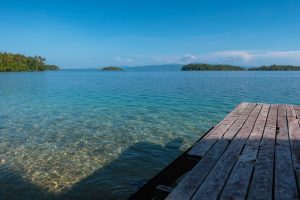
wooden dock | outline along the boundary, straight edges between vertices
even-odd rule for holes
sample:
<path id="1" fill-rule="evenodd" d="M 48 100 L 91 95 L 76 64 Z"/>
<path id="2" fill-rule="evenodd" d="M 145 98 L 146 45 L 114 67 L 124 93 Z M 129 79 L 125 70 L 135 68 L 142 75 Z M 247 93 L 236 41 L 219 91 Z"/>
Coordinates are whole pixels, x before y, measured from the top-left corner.
<path id="1" fill-rule="evenodd" d="M 169 200 L 202 199 L 259 199 L 263 200 L 274 199 L 299 199 L 300 192 L 300 107 L 292 105 L 277 105 L 246 103 L 241 103 L 218 124 L 209 131 L 187 151 L 146 184 L 130 198 L 133 199 L 165 199 Z"/>

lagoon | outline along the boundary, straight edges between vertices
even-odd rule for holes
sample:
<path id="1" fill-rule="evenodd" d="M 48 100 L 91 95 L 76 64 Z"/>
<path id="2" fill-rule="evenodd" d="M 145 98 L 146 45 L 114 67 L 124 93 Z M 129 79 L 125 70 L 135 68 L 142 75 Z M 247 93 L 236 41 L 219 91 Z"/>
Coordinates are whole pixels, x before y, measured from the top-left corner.
<path id="1" fill-rule="evenodd" d="M 252 72 L 248 71 L 230 72 L 176 72 L 134 71 L 106 72 L 98 70 L 62 70 L 51 72 L 0 73 L 0 197 L 10 197 L 24 199 L 39 199 L 96 197 L 100 194 L 103 199 L 125 199 L 149 178 L 159 171 L 186 149 L 211 127 L 219 121 L 241 101 L 251 102 L 280 103 L 300 105 L 300 72 Z"/>

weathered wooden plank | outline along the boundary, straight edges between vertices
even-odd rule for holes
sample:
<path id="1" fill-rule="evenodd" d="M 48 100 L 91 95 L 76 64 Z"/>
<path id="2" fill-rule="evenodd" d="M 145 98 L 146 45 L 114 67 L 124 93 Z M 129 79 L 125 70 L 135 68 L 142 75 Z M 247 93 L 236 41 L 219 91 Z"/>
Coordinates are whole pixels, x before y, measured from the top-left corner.
<path id="1" fill-rule="evenodd" d="M 291 117 L 296 118 L 296 116 L 297 118 L 296 113 L 294 109 L 293 105 L 286 105 L 286 109 L 287 117 Z"/>
<path id="2" fill-rule="evenodd" d="M 239 126 L 234 126 L 230 127 L 230 129 L 226 132 L 225 132 L 223 137 L 226 139 L 227 139 L 231 140 L 235 135 L 236 133 L 241 127 L 247 119 L 250 116 L 248 115 L 240 115 L 242 116 L 238 117 L 236 121 L 235 122 L 235 123 L 241 125 Z"/>
<path id="3" fill-rule="evenodd" d="M 178 199 L 178 200 L 191 198 L 192 196 L 210 171 L 223 153 L 230 142 L 231 141 L 227 139 L 221 138 L 208 152 L 198 163 L 185 177 L 177 186 L 166 199 Z M 247 106 L 247 107 L 241 115 L 243 118 L 247 118 L 255 106 L 255 104 L 252 104 Z M 233 128 L 227 131 L 237 131 L 234 133 L 237 133 L 244 123 L 240 124 L 240 120 L 239 122 L 234 122 L 232 126 Z M 207 140 L 207 138 L 203 138 L 202 140 Z"/>
<path id="4" fill-rule="evenodd" d="M 275 153 L 275 175 L 274 198 L 277 199 L 299 199 L 297 190 L 296 179 L 293 169 L 292 157 L 291 156 L 289 136 L 288 129 L 287 119 L 286 106 L 284 105 L 279 105 L 278 110 L 278 119 L 277 121 L 279 130 L 276 138 Z"/>
<path id="5" fill-rule="evenodd" d="M 238 133 L 241 128 L 245 123 L 249 116 L 253 110 L 255 108 L 256 104 L 249 104 L 245 109 L 243 113 L 237 118 L 233 124 L 223 135 L 223 139 L 226 139 L 231 141 L 234 136 Z"/>
<path id="6" fill-rule="evenodd" d="M 203 181 L 209 172 L 213 167 L 227 147 L 230 141 L 225 139 L 221 139 L 216 143 L 216 147 L 211 149 L 199 162 L 184 178 L 169 195 L 166 199 L 167 200 L 175 200 L 190 199 L 196 191 L 197 189 Z"/>
<path id="7" fill-rule="evenodd" d="M 275 143 L 276 133 L 277 115 L 278 105 L 271 105 L 266 124 L 257 159 L 256 160 L 253 175 L 248 194 L 248 199 L 268 200 L 272 200 L 273 182 L 273 167 L 274 159 Z"/>
<path id="8" fill-rule="evenodd" d="M 294 107 L 290 105 L 286 105 L 287 113 L 289 113 L 291 114 L 287 116 L 288 122 L 289 134 L 292 152 L 293 161 L 294 165 L 294 169 L 298 171 L 299 169 L 300 171 L 300 129 L 299 124 Z"/>
<path id="9" fill-rule="evenodd" d="M 254 166 L 257 155 L 258 154 L 259 146 L 264 130 L 267 118 L 269 111 L 270 105 L 263 105 L 262 109 L 260 113 L 252 131 L 240 156 L 237 162 L 230 175 L 221 195 L 219 199 L 245 199 L 246 197 L 249 184 Z"/>
<path id="10" fill-rule="evenodd" d="M 300 106 L 293 106 L 296 114 L 296 118 L 298 119 L 299 127 L 300 125 Z M 298 182 L 297 182 L 299 190 L 298 188 L 298 193 L 300 190 L 300 169 L 299 171 L 298 166 L 295 170 Z"/>
<path id="11" fill-rule="evenodd" d="M 293 164 L 295 173 L 297 179 L 296 183 L 297 182 L 298 191 L 300 191 L 300 130 L 299 121 L 298 121 L 294 107 L 290 105 L 289 105 L 286 106 L 288 115 L 288 121 L 289 135 L 292 153 Z"/>
<path id="12" fill-rule="evenodd" d="M 196 192 L 192 199 L 203 199 L 207 200 L 212 199 L 217 199 L 229 175 L 231 170 L 236 162 L 239 155 L 243 148 L 244 144 L 252 130 L 259 114 L 262 107 L 262 105 L 257 105 L 253 110 L 248 118 L 230 144 L 214 167 L 209 174 L 205 179 Z"/>
<path id="13" fill-rule="evenodd" d="M 248 106 L 248 111 L 250 107 L 252 106 L 247 103 L 240 103 L 236 108 L 236 109 L 232 112 L 226 117 L 201 140 L 193 146 L 191 150 L 188 153 L 189 155 L 194 156 L 203 157 L 207 152 L 223 135 L 234 122 L 243 112 Z"/>
<path id="14" fill-rule="evenodd" d="M 296 105 L 293 106 L 296 114 L 297 119 L 300 119 L 300 106 L 294 106 Z"/>
<path id="15" fill-rule="evenodd" d="M 249 104 L 248 102 L 243 102 L 238 105 L 228 114 L 216 125 L 214 127 L 209 133 L 207 133 L 205 137 L 206 137 L 211 134 L 214 130 L 222 124 L 224 123 L 225 124 L 230 124 L 234 118 L 236 118 L 240 115 L 241 115 L 243 111 Z"/>

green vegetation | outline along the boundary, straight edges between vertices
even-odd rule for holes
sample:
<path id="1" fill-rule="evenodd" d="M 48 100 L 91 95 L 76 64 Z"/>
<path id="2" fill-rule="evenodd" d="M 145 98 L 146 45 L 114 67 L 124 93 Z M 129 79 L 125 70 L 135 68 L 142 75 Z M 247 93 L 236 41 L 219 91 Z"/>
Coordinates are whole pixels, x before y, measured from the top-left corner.
<path id="1" fill-rule="evenodd" d="M 54 65 L 44 65 L 46 71 L 47 70 L 51 70 L 49 71 L 55 70 L 59 70 L 60 68 L 58 66 Z"/>
<path id="2" fill-rule="evenodd" d="M 123 69 L 119 67 L 109 66 L 107 67 L 103 67 L 102 70 L 105 71 L 118 71 L 123 70 Z"/>
<path id="3" fill-rule="evenodd" d="M 189 65 L 185 65 L 180 69 L 183 71 L 242 71 L 247 69 L 237 66 L 228 65 L 220 64 L 187 64 Z M 300 66 L 284 65 L 277 65 L 273 64 L 275 65 L 266 66 L 262 66 L 254 68 L 250 68 L 247 70 L 251 71 L 300 71 Z"/>
<path id="4" fill-rule="evenodd" d="M 6 72 L 27 71 L 38 71 L 55 70 L 59 70 L 59 67 L 54 65 L 49 65 L 45 64 L 45 58 L 38 56 L 36 56 L 32 57 L 19 54 L 14 54 L 4 52 L 6 53 L 0 53 L 0 72 Z"/>
<path id="5" fill-rule="evenodd" d="M 244 68 L 236 66 L 220 64 L 187 64 L 189 65 L 185 65 L 180 69 L 183 71 L 241 71 L 245 70 Z"/>
<path id="6" fill-rule="evenodd" d="M 252 71 L 296 71 L 300 70 L 300 66 L 284 65 L 277 65 L 273 64 L 275 65 L 266 66 L 262 66 L 255 68 L 250 68 L 247 70 Z"/>

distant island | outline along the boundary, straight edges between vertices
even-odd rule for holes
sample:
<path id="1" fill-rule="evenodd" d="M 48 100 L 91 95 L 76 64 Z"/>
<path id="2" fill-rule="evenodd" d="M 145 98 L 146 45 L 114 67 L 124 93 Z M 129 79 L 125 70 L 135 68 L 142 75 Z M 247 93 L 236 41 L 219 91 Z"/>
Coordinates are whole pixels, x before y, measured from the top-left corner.
<path id="1" fill-rule="evenodd" d="M 59 67 L 55 65 L 49 65 L 45 64 L 46 59 L 40 56 L 36 56 L 32 57 L 19 54 L 8 53 L 4 52 L 6 53 L 0 53 L 0 72 L 8 72 L 29 71 L 40 71 L 55 70 L 59 70 Z"/>
<path id="2" fill-rule="evenodd" d="M 252 71 L 300 71 L 300 66 L 284 65 L 277 65 L 273 64 L 275 65 L 266 66 L 262 66 L 255 68 L 250 68 L 247 70 Z"/>
<path id="3" fill-rule="evenodd" d="M 183 71 L 246 71 L 244 70 L 253 71 L 300 71 L 300 66 L 286 65 L 278 65 L 274 64 L 269 66 L 262 65 L 264 66 L 249 68 L 245 68 L 238 66 L 229 65 L 221 64 L 207 64 L 204 63 L 200 64 L 189 64 L 185 65 L 180 69 Z"/>
<path id="4" fill-rule="evenodd" d="M 124 69 L 120 67 L 110 66 L 106 66 L 108 67 L 104 67 L 100 70 L 107 71 L 120 71 Z"/>
<path id="5" fill-rule="evenodd" d="M 188 65 L 184 65 L 181 69 L 183 71 L 243 71 L 247 69 L 237 66 L 228 65 L 220 64 L 186 64 Z"/>

